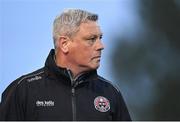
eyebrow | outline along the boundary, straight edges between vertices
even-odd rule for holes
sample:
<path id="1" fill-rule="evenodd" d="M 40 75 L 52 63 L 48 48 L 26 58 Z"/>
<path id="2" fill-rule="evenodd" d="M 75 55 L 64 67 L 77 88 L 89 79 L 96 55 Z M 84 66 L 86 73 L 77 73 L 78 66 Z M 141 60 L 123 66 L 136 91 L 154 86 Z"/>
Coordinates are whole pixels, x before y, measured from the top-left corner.
<path id="1" fill-rule="evenodd" d="M 95 34 L 91 34 L 93 35 L 87 35 L 83 37 L 83 39 L 96 38 L 100 37 L 100 38 L 104 35 L 102 34 L 97 34 L 99 35 Z"/>
<path id="2" fill-rule="evenodd" d="M 90 34 L 85 37 L 90 37 L 94 36 L 98 37 L 99 36 L 103 36 L 103 33 L 99 33 L 101 34 Z"/>

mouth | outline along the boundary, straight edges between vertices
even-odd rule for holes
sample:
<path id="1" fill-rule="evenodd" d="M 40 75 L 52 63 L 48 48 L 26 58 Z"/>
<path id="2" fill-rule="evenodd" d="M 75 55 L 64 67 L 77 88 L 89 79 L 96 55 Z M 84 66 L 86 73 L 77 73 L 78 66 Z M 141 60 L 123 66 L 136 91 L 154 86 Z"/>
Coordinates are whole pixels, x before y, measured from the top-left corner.
<path id="1" fill-rule="evenodd" d="M 101 58 L 101 56 L 96 56 L 91 59 L 96 59 L 100 60 Z"/>

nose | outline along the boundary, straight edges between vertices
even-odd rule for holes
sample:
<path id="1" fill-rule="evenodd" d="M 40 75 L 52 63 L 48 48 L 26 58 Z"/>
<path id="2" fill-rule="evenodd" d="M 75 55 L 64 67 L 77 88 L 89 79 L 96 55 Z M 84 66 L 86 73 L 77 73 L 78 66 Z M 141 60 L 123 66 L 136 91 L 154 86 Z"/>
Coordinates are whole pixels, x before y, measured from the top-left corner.
<path id="1" fill-rule="evenodd" d="M 98 50 L 99 51 L 104 49 L 104 46 L 101 40 L 99 38 L 96 45 L 96 50 Z"/>

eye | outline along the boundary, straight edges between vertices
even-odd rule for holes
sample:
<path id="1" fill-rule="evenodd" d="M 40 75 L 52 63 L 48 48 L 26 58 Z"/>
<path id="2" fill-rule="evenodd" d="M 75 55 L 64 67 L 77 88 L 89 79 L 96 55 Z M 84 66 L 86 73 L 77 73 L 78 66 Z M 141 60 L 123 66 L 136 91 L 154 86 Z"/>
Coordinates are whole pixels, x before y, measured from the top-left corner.
<path id="1" fill-rule="evenodd" d="M 99 35 L 93 35 L 88 38 L 86 38 L 86 40 L 89 45 L 93 45 L 97 40 L 101 40 L 103 35 L 101 34 Z"/>
<path id="2" fill-rule="evenodd" d="M 93 42 L 97 41 L 96 40 L 96 37 L 91 38 L 89 40 Z"/>
<path id="3" fill-rule="evenodd" d="M 100 35 L 100 39 L 102 39 L 103 35 Z"/>
<path id="4" fill-rule="evenodd" d="M 87 41 L 90 45 L 92 45 L 96 42 L 97 38 L 98 37 L 90 37 L 92 38 L 88 38 Z"/>

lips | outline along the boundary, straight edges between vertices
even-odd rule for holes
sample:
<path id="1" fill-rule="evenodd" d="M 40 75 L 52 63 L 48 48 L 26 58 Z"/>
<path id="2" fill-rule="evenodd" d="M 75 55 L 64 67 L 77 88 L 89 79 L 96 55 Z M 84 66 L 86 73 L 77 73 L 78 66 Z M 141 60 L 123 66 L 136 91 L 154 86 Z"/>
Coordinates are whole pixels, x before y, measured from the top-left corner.
<path id="1" fill-rule="evenodd" d="M 91 59 L 100 59 L 102 57 L 100 56 L 96 56 Z"/>

